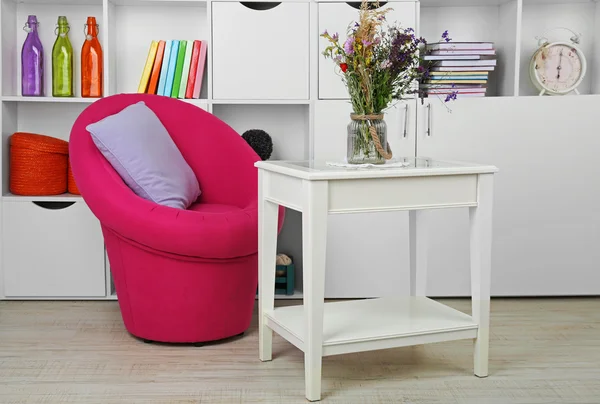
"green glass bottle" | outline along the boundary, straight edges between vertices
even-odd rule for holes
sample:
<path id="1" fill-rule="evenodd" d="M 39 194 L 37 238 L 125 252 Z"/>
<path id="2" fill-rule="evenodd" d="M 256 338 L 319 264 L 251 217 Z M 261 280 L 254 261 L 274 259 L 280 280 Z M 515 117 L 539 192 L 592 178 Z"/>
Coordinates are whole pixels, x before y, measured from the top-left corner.
<path id="1" fill-rule="evenodd" d="M 73 49 L 68 37 L 69 25 L 65 16 L 59 16 L 56 29 L 57 37 L 53 47 L 52 56 L 52 88 L 54 97 L 69 97 L 73 96 Z"/>

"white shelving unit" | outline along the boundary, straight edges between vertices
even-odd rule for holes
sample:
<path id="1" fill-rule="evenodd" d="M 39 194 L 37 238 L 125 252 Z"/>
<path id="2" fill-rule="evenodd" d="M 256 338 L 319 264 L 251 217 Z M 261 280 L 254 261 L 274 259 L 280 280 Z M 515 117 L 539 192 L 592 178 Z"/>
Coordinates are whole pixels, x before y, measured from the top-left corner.
<path id="1" fill-rule="evenodd" d="M 87 220 L 87 207 L 80 196 L 24 197 L 9 194 L 9 136 L 18 131 L 41 133 L 67 140 L 74 120 L 94 99 L 80 98 L 79 58 L 86 16 L 95 16 L 100 26 L 100 39 L 104 52 L 104 95 L 136 91 L 151 39 L 205 39 L 209 44 L 201 100 L 184 100 L 215 114 L 240 133 L 253 128 L 265 129 L 274 139 L 273 159 L 339 159 L 345 155 L 345 129 L 350 111 L 344 89 L 334 71 L 332 62 L 319 55 L 325 43 L 318 35 L 325 29 L 342 31 L 358 14 L 356 2 L 305 0 L 285 0 L 278 2 L 215 0 L 0 0 L 0 87 L 2 139 L 0 146 L 3 215 L 17 205 L 11 227 L 1 218 L 0 299 L 62 298 L 114 299 L 108 262 L 104 257 L 102 285 L 92 288 L 71 275 L 84 267 L 97 268 L 99 258 L 84 258 L 84 252 L 103 248 L 97 223 Z M 438 99 L 406 100 L 386 115 L 391 145 L 396 155 L 430 154 L 434 158 L 463 160 L 493 164 L 499 166 L 496 220 L 512 226 L 495 226 L 495 251 L 516 259 L 495 258 L 493 295 L 531 294 L 597 294 L 600 281 L 591 269 L 600 258 L 593 250 L 576 247 L 600 244 L 600 235 L 588 229 L 600 225 L 600 219 L 591 207 L 600 205 L 600 184 L 568 183 L 570 176 L 546 175 L 530 166 L 531 161 L 544 165 L 546 155 L 561 156 L 565 174 L 578 170 L 595 171 L 595 151 L 600 149 L 595 113 L 600 107 L 600 3 L 586 0 L 397 0 L 382 5 L 394 9 L 389 19 L 413 27 L 431 42 L 448 29 L 454 41 L 493 41 L 497 45 L 499 65 L 491 75 L 488 98 L 459 100 L 450 105 L 451 115 Z M 407 214 L 382 214 L 329 219 L 327 297 L 375 297 L 408 293 Z M 588 58 L 588 73 L 577 101 L 569 102 L 573 97 L 539 97 L 529 81 L 529 62 L 541 34 L 554 27 L 567 27 L 583 34 L 581 46 Z M 468 295 L 465 230 L 454 226 L 464 212 L 443 212 L 444 217 L 432 218 L 432 250 L 441 252 L 432 257 L 428 292 L 435 295 Z M 46 55 L 46 97 L 30 98 L 20 96 L 20 50 L 26 34 L 22 29 L 28 15 L 35 14 L 40 22 L 40 34 Z M 70 37 L 75 53 L 75 98 L 51 98 L 50 55 L 55 38 L 54 28 L 58 15 L 66 15 L 71 25 Z M 56 236 L 51 226 L 58 211 L 86 228 L 79 228 L 80 250 L 73 250 L 66 241 L 52 245 L 64 255 L 75 254 L 68 269 L 42 241 Z M 297 270 L 298 298 L 302 290 L 301 214 L 289 211 L 279 241 L 279 250 L 293 255 Z M 549 189 L 568 188 L 569 193 L 548 204 L 546 192 L 532 193 L 524 211 L 515 212 L 509 195 L 516 195 L 532 180 Z M 7 257 L 7 238 L 20 239 L 31 253 L 44 252 L 35 268 L 23 268 L 27 261 Z M 35 289 L 33 284 L 14 291 L 14 279 L 30 284 L 37 274 L 51 274 L 66 286 L 59 291 Z M 555 255 L 543 256 L 545 246 L 574 255 L 570 269 Z M 575 206 L 583 200 L 582 208 L 565 223 L 555 210 L 561 206 Z M 543 223 L 551 223 L 554 231 L 564 228 L 573 229 L 572 235 L 549 238 Z M 377 253 L 365 251 L 365 234 L 377 235 Z M 529 232 L 522 231 L 514 218 L 536 217 Z M 562 31 L 547 31 L 549 39 L 566 39 Z M 54 208 L 38 212 L 36 203 L 57 204 Z M 576 136 L 566 133 L 568 120 Z M 549 275 L 549 283 L 539 282 Z"/>

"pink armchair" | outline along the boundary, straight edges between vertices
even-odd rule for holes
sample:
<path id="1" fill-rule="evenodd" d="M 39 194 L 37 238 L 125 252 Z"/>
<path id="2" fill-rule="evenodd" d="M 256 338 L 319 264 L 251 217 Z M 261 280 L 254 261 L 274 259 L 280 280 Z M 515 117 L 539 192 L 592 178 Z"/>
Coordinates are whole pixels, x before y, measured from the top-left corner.
<path id="1" fill-rule="evenodd" d="M 100 221 L 123 320 L 126 328 L 133 335 L 148 341 L 195 343 L 218 340 L 243 333 L 249 326 L 254 305 L 257 285 L 257 171 L 253 164 L 260 159 L 247 143 L 229 126 L 214 116 L 190 104 L 176 99 L 146 94 L 121 94 L 104 98 L 87 107 L 75 122 L 70 135 L 70 158 L 75 180 L 85 202 Z M 85 126 L 143 100 L 159 117 L 198 179 L 203 194 L 187 211 L 155 204 L 134 194 L 95 146 Z M 283 222 L 283 210 L 280 210 L 280 229 Z"/>

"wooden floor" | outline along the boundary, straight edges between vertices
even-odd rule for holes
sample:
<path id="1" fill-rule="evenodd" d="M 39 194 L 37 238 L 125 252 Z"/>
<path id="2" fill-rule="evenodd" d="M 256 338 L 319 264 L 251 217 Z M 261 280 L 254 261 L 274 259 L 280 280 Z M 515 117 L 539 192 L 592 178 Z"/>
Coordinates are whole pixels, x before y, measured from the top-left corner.
<path id="1" fill-rule="evenodd" d="M 149 345 L 131 337 L 124 329 L 116 302 L 0 302 L 0 403 L 100 403 L 205 403 L 209 404 L 262 403 L 304 403 L 303 354 L 277 335 L 274 340 L 274 361 L 265 363 L 259 362 L 256 319 L 245 336 L 222 344 L 199 348 L 191 346 Z M 600 299 L 499 299 L 492 302 L 492 319 L 490 376 L 484 380 L 472 376 L 472 342 L 463 341 L 330 357 L 324 358 L 323 379 L 323 402 L 341 404 L 355 403 L 510 404 L 563 403 L 567 404 L 600 403 Z M 467 300 L 442 300 L 448 305 L 469 312 Z"/>

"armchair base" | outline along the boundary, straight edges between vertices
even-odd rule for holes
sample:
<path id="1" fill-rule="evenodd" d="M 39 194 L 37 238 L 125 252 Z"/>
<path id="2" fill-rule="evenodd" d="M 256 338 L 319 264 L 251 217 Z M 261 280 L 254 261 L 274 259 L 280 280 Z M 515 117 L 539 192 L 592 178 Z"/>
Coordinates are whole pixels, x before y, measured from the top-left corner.
<path id="1" fill-rule="evenodd" d="M 103 232 L 122 316 L 126 329 L 134 336 L 147 341 L 177 343 L 199 343 L 219 340 L 238 335 L 247 330 L 250 324 L 255 301 L 255 293 L 257 285 L 257 254 L 237 258 L 216 260 L 186 257 L 179 258 L 146 248 L 142 248 L 124 239 L 103 225 Z"/>

